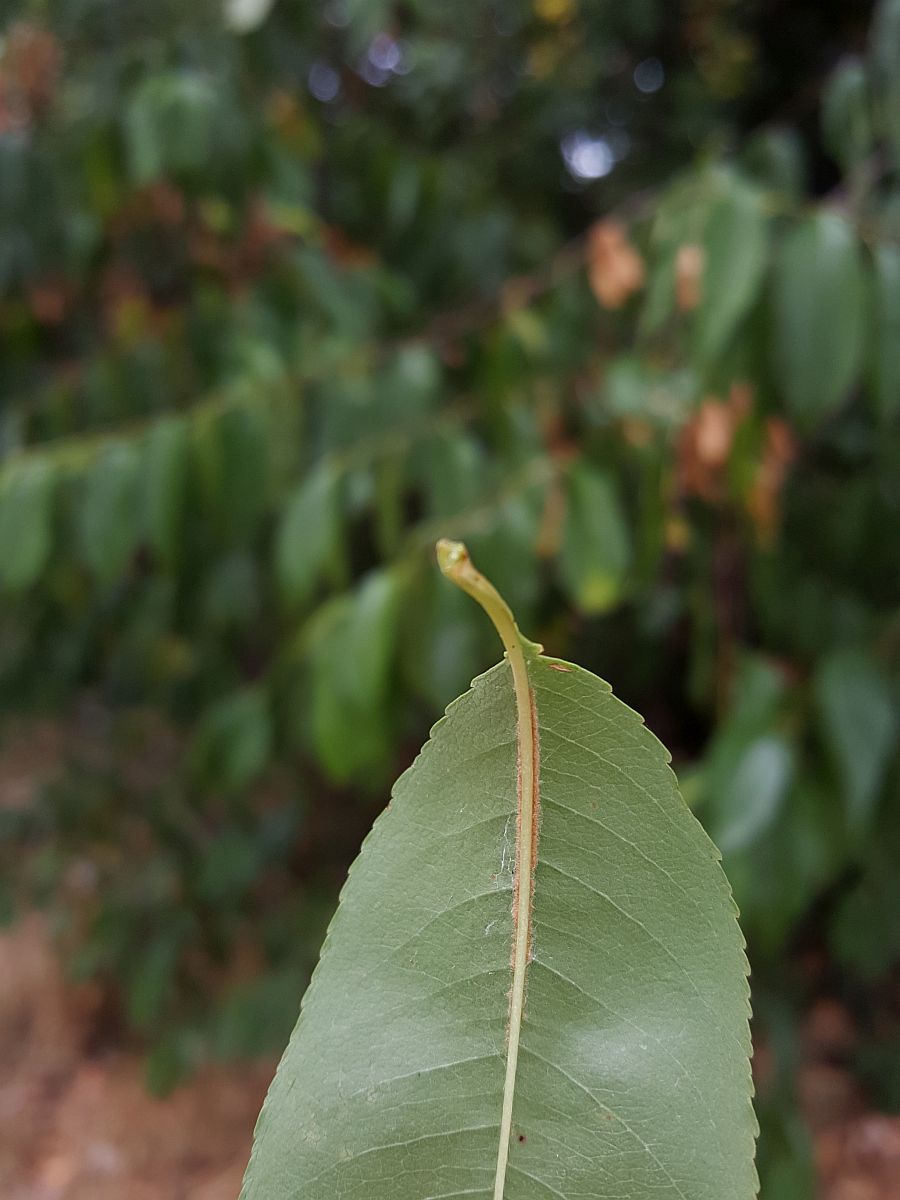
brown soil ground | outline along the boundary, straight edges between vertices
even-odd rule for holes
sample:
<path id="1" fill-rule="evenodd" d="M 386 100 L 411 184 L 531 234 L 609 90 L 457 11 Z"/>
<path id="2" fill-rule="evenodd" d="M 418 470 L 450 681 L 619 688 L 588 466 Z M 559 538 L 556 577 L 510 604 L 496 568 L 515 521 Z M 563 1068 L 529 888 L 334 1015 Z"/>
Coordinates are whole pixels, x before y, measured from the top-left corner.
<path id="1" fill-rule="evenodd" d="M 236 1200 L 249 1150 L 253 1126 L 274 1066 L 270 1063 L 204 1071 L 165 1100 L 152 1099 L 144 1088 L 139 1054 L 123 1050 L 92 1055 L 85 1042 L 94 1007 L 90 991 L 65 986 L 42 922 L 34 916 L 0 939 L 0 1195 L 6 1200 Z"/>

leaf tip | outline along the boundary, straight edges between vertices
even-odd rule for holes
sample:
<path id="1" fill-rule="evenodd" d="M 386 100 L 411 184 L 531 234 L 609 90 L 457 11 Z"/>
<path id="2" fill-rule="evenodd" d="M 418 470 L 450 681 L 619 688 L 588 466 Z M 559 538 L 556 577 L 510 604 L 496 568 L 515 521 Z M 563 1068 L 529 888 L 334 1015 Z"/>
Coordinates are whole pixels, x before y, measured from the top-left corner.
<path id="1" fill-rule="evenodd" d="M 469 559 L 468 551 L 464 543 L 441 537 L 436 544 L 436 557 L 440 569 L 445 576 L 452 578 Z"/>

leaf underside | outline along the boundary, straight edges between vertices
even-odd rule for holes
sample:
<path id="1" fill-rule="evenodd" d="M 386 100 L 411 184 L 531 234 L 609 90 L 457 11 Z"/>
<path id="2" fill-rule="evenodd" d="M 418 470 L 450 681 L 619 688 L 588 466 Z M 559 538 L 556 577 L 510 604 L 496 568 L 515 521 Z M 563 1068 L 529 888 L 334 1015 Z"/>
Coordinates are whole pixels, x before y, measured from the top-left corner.
<path id="1" fill-rule="evenodd" d="M 603 681 L 580 668 L 541 657 L 528 660 L 540 742 L 540 827 L 534 884 L 533 933 L 504 1196 L 509 1200 L 749 1200 L 755 1196 L 746 966 L 734 905 L 714 847 L 679 796 L 665 749 Z M 241 1200 L 444 1200 L 493 1196 L 506 1056 L 516 843 L 516 714 L 509 666 L 504 662 L 481 677 L 448 711 L 414 765 L 402 777 L 352 869 L 299 1020 L 261 1113 Z"/>

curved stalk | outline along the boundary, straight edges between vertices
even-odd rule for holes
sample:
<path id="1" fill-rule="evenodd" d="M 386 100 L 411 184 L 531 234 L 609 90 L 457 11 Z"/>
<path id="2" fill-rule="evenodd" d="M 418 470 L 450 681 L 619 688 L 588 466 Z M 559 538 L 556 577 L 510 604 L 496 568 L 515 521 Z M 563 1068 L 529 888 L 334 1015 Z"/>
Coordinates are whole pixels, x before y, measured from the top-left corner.
<path id="1" fill-rule="evenodd" d="M 466 548 L 462 543 L 442 539 L 437 545 L 437 559 L 442 572 L 481 605 L 493 623 L 503 643 L 513 676 L 517 717 L 518 778 L 518 810 L 514 896 L 514 940 L 512 960 L 513 977 L 510 1000 L 506 1067 L 493 1200 L 503 1200 L 509 1153 L 519 1047 L 525 1000 L 526 972 L 531 952 L 531 925 L 533 878 L 536 857 L 538 792 L 538 747 L 535 705 L 528 678 L 524 641 L 509 607 L 494 587 L 473 565 Z"/>

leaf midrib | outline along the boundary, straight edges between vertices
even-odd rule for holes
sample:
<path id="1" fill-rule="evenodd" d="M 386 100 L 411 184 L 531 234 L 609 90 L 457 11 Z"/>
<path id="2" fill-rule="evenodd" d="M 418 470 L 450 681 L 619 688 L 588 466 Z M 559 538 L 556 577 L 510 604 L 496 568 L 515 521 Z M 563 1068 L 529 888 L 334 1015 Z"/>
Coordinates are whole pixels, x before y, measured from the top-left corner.
<path id="1" fill-rule="evenodd" d="M 520 1041 L 525 1001 L 527 969 L 531 952 L 533 895 L 538 829 L 539 781 L 539 744 L 535 698 L 530 683 L 524 646 L 517 630 L 515 640 L 507 641 L 507 657 L 511 667 L 516 704 L 517 724 L 517 816 L 514 879 L 514 925 L 512 962 L 513 978 L 510 996 L 506 1066 L 493 1200 L 503 1200 L 508 1165 Z"/>

